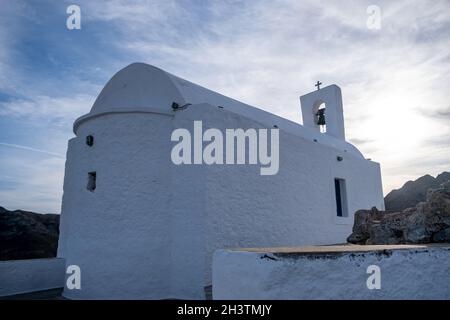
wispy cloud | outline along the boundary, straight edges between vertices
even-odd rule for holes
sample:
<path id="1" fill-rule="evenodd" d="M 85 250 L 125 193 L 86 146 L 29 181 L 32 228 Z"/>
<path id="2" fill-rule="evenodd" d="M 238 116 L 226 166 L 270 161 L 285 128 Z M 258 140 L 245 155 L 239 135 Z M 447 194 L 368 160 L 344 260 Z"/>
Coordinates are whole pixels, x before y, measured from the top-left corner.
<path id="1" fill-rule="evenodd" d="M 65 9 L 71 1 L 34 3 L 22 1 L 8 3 L 0 18 L 0 123 L 21 120 L 17 128 L 8 127 L 8 133 L 17 130 L 4 143 L 35 146 L 56 154 L 64 154 L 66 140 L 70 137 L 72 120 L 88 111 L 100 89 L 116 71 L 134 61 L 151 63 L 194 82 L 295 121 L 301 122 L 298 96 L 314 89 L 313 85 L 318 79 L 325 84 L 337 83 L 343 90 L 347 136 L 370 158 L 381 163 L 385 192 L 425 173 L 435 174 L 450 168 L 450 125 L 447 88 L 450 84 L 450 3 L 446 1 L 377 1 L 382 13 L 381 30 L 369 30 L 366 25 L 368 7 L 373 1 L 264 0 L 260 1 L 134 1 L 115 0 L 111 1 L 78 1 L 82 11 L 82 30 L 72 31 L 65 30 Z M 2 171 L 14 171 L 14 163 L 9 163 Z M 55 196 L 53 208 L 59 208 L 59 198 Z"/>
<path id="2" fill-rule="evenodd" d="M 47 151 L 34 148 L 26 146 L 19 145 L 6 143 L 0 142 L 0 146 L 11 148 L 13 148 L 35 152 L 48 155 L 53 157 L 60 158 L 64 159 L 65 157 L 64 155 Z"/>
<path id="3" fill-rule="evenodd" d="M 2 168 L 6 168 L 12 170 L 8 172 L 4 169 L 0 171 L 0 202 L 2 206 L 12 210 L 21 209 L 46 213 L 60 213 L 60 201 L 62 194 L 62 184 L 64 172 L 64 160 L 56 157 L 50 157 L 46 155 L 42 157 L 29 157 L 29 151 L 16 149 L 16 151 L 8 152 L 8 157 L 4 157 L 1 149 L 0 164 Z"/>
<path id="4" fill-rule="evenodd" d="M 377 31 L 366 28 L 368 1 L 329 1 L 325 2 L 307 1 L 281 1 L 233 2 L 234 6 L 227 2 L 212 1 L 205 10 L 207 18 L 199 25 L 195 12 L 178 10 L 173 13 L 159 12 L 172 22 L 158 29 L 159 19 L 140 20 L 126 23 L 124 17 L 117 17 L 117 27 L 127 32 L 128 36 L 117 41 L 125 51 L 141 60 L 155 63 L 175 73 L 223 93 L 296 121 L 301 121 L 297 96 L 313 89 L 313 82 L 319 79 L 327 84 L 336 83 L 343 88 L 347 135 L 358 141 L 366 141 L 358 146 L 366 155 L 382 164 L 385 192 L 402 184 L 407 172 L 410 178 L 427 173 L 435 174 L 445 166 L 445 158 L 450 159 L 450 141 L 443 140 L 437 151 L 427 142 L 447 134 L 450 120 L 445 117 L 448 98 L 443 84 L 450 85 L 450 68 L 448 50 L 450 46 L 450 4 L 445 1 L 428 2 L 424 1 L 382 1 L 378 4 L 382 11 L 382 29 Z M 189 36 L 173 38 L 173 34 L 185 34 L 177 28 L 180 14 L 184 14 L 181 24 L 193 26 L 188 28 Z M 439 116 L 439 120 L 425 117 L 420 108 Z M 140 14 L 147 15 L 151 9 L 141 2 Z M 145 33 L 147 29 L 161 30 L 159 34 Z M 418 155 L 427 161 L 415 162 Z"/>
<path id="5" fill-rule="evenodd" d="M 75 94 L 72 96 L 59 97 L 41 96 L 35 96 L 30 98 L 16 99 L 4 102 L 0 102 L 0 116 L 7 117 L 13 117 L 32 122 L 35 126 L 47 126 L 50 124 L 70 129 L 74 120 L 78 117 L 88 112 L 90 108 L 95 100 L 95 96 L 91 96 L 82 94 Z"/>

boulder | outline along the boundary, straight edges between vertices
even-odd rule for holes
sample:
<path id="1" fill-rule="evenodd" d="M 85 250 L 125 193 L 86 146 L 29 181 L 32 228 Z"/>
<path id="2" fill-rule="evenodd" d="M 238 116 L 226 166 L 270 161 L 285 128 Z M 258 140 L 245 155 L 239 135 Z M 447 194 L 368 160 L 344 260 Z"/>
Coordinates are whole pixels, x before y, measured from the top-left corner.
<path id="1" fill-rule="evenodd" d="M 375 208 L 368 210 L 360 210 L 355 213 L 353 232 L 347 239 L 348 243 L 359 244 L 414 244 L 440 242 L 450 242 L 450 181 L 442 184 L 439 188 L 429 190 L 426 196 L 426 200 L 417 204 L 415 207 L 406 209 L 402 211 L 380 211 Z"/>

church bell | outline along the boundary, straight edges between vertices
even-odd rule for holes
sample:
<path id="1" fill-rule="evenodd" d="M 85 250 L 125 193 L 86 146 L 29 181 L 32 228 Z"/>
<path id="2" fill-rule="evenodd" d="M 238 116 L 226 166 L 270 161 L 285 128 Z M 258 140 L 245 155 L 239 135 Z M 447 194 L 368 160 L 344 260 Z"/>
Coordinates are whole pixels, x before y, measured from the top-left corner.
<path id="1" fill-rule="evenodd" d="M 325 117 L 325 109 L 319 109 L 317 113 L 316 114 L 317 120 L 317 124 L 320 125 L 324 125 L 326 124 Z"/>

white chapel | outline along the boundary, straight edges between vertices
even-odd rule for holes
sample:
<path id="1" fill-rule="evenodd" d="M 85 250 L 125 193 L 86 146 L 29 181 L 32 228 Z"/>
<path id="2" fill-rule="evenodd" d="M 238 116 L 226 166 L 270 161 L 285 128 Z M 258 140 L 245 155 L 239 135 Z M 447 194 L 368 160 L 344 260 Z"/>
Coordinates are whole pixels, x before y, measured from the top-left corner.
<path id="1" fill-rule="evenodd" d="M 357 148 L 346 141 L 341 90 L 333 84 L 300 97 L 303 125 L 285 119 L 232 99 L 175 76 L 156 67 L 142 63 L 133 63 L 116 73 L 103 89 L 89 112 L 76 120 L 73 127 L 75 137 L 69 140 L 66 161 L 58 256 L 65 258 L 67 266 L 76 265 L 80 267 L 82 278 L 81 290 L 64 290 L 64 296 L 74 299 L 205 299 L 204 288 L 211 285 L 211 260 L 215 249 L 249 247 L 280 247 L 344 243 L 352 228 L 354 212 L 359 209 L 384 208 L 380 169 L 379 164 L 365 158 Z M 213 128 L 221 132 L 231 129 L 278 130 L 278 160 L 276 173 L 268 175 L 261 174 L 261 164 L 210 164 L 204 163 L 176 164 L 171 157 L 176 142 L 171 139 L 175 130 L 183 128 L 195 136 L 198 122 L 204 131 Z"/>

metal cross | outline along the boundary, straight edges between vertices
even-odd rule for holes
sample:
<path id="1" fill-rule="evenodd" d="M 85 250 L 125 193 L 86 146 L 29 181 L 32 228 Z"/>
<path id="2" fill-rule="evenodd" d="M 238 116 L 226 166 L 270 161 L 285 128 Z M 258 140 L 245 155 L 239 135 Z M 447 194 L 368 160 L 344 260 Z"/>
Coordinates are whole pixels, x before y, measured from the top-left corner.
<path id="1" fill-rule="evenodd" d="M 321 85 L 323 84 L 319 81 L 316 81 L 318 82 L 314 85 L 317 87 L 317 90 L 320 90 L 320 85 Z"/>

